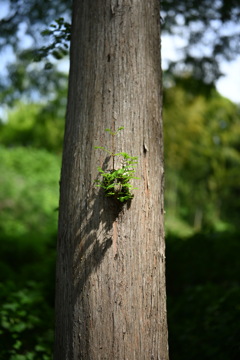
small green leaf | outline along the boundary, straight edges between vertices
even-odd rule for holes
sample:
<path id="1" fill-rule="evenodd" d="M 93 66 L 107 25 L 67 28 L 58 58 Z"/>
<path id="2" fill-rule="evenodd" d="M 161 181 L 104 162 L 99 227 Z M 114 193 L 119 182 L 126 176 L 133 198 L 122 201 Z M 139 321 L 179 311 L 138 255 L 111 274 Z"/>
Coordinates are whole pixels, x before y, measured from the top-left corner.
<path id="1" fill-rule="evenodd" d="M 101 167 L 97 167 L 97 169 L 100 173 L 104 173 L 104 172 Z"/>

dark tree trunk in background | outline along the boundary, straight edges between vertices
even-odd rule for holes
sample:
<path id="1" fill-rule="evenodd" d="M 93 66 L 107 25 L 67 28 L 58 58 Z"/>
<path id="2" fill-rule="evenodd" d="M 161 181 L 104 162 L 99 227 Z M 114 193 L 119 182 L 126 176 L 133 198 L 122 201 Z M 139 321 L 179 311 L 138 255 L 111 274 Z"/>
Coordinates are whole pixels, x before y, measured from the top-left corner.
<path id="1" fill-rule="evenodd" d="M 163 218 L 163 150 L 161 106 L 160 31 L 159 0 L 75 0 L 73 6 L 73 18 L 69 91 L 61 180 L 56 295 L 56 311 L 55 360 L 94 360 L 98 359 L 115 360 L 168 360 L 165 281 L 165 252 Z M 98 175 L 97 167 L 102 166 L 111 170 L 112 165 L 104 151 L 94 149 L 94 146 L 103 146 L 116 152 L 123 151 L 140 158 L 135 172 L 139 179 L 131 181 L 138 188 L 131 203 L 120 206 L 110 199 L 105 197 L 103 191 L 95 186 L 94 182 Z M 121 126 L 125 128 L 114 137 L 105 132 L 106 128 L 116 129 Z"/>

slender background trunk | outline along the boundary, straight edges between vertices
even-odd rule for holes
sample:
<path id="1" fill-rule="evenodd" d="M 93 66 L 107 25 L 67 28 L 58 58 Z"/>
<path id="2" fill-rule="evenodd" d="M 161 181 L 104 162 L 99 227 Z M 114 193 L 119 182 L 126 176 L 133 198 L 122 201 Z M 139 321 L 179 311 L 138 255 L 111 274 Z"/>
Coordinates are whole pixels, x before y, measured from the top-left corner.
<path id="1" fill-rule="evenodd" d="M 165 284 L 165 256 L 163 218 L 163 150 L 161 108 L 161 92 L 159 0 L 75 0 L 73 6 L 73 19 L 69 92 L 61 182 L 56 295 L 56 315 L 55 360 L 99 359 L 118 360 L 168 359 Z M 133 183 L 138 187 L 131 203 L 122 207 L 105 197 L 103 191 L 93 185 L 98 176 L 97 165 L 112 170 L 112 163 L 103 151 L 94 149 L 94 146 L 104 146 L 116 152 L 123 151 L 140 158 L 135 174 L 140 178 Z M 124 129 L 114 138 L 105 132 L 106 128 L 116 129 L 124 125 Z M 115 162 L 115 168 L 121 165 Z"/>

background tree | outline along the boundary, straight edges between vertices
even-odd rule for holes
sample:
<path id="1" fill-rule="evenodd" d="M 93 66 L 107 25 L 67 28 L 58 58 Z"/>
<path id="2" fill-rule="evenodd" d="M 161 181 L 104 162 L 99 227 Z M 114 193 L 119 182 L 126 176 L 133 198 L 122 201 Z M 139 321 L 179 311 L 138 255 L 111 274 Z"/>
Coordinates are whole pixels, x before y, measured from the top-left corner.
<path id="1" fill-rule="evenodd" d="M 160 24 L 158 0 L 149 2 L 144 1 L 132 2 L 126 0 L 122 3 L 109 1 L 74 1 L 69 91 L 61 181 L 57 273 L 55 359 L 93 359 L 102 358 L 115 359 L 132 358 L 139 359 L 154 358 L 168 359 L 167 332 L 166 318 L 164 234 L 163 227 L 163 176 L 161 102 L 161 79 L 159 37 Z M 105 146 L 114 153 L 122 151 L 139 158 L 136 171 L 139 179 L 135 181 L 138 188 L 132 201 L 122 204 L 105 197 L 103 191 L 95 189 L 94 183 L 97 177 L 97 169 L 99 165 L 108 171 L 122 167 L 116 156 L 113 165 L 107 154 L 93 148 L 98 145 Z M 114 132 L 122 125 L 125 129 L 111 138 L 104 130 L 110 127 Z"/>

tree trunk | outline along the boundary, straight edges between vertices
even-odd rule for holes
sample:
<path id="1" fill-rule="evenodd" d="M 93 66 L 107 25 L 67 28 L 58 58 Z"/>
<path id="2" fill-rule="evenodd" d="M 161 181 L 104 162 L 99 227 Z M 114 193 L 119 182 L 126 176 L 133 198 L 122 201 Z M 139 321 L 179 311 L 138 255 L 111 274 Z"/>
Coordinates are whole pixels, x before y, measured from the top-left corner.
<path id="1" fill-rule="evenodd" d="M 73 5 L 73 17 L 69 89 L 61 181 L 56 292 L 56 327 L 54 360 L 94 360 L 98 359 L 115 360 L 168 360 L 165 282 L 165 253 L 163 219 L 163 149 L 161 107 L 160 35 L 159 0 L 74 0 Z M 93 146 L 104 146 L 114 152 L 122 151 L 139 158 L 135 174 L 140 178 L 131 181 L 138 189 L 134 190 L 134 198 L 125 205 L 104 196 L 104 191 L 96 187 L 94 182 L 98 177 L 97 166 L 110 170 L 113 166 L 107 153 L 101 150 L 96 150 Z M 108 135 L 105 128 L 118 129 L 121 125 L 125 128 L 115 136 Z M 121 166 L 116 157 L 114 168 Z"/>

